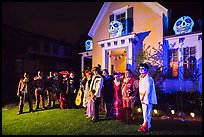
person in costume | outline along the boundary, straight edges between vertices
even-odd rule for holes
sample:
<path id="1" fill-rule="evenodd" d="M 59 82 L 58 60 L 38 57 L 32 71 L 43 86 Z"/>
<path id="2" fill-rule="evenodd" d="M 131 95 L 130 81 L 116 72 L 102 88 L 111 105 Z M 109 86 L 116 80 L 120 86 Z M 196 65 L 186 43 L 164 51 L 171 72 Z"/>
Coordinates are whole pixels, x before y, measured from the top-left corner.
<path id="1" fill-rule="evenodd" d="M 142 64 L 140 64 L 140 66 L 139 71 L 141 75 L 139 77 L 139 95 L 142 107 L 143 117 L 143 124 L 139 127 L 138 131 L 143 132 L 147 132 L 151 130 L 151 126 L 152 110 L 154 104 L 157 104 L 157 99 L 155 87 L 154 81 L 150 74 L 149 73 L 149 68 L 148 64 L 144 63 Z"/>
<path id="2" fill-rule="evenodd" d="M 137 92 L 138 94 L 138 80 L 134 75 L 130 69 L 126 69 L 125 74 L 124 81 L 123 79 L 121 90 L 122 88 L 122 93 L 123 107 L 124 115 L 125 119 L 132 119 L 133 121 L 134 117 L 134 108 Z M 124 121 L 128 122 L 127 120 Z M 129 117 L 131 118 L 126 118 Z"/>
<path id="3" fill-rule="evenodd" d="M 24 75 L 24 77 L 20 79 L 18 86 L 17 92 L 17 96 L 18 96 L 20 101 L 19 102 L 19 109 L 17 115 L 19 115 L 23 113 L 23 109 L 25 101 L 26 98 L 28 100 L 29 108 L 29 112 L 33 112 L 32 94 L 31 91 L 32 93 L 32 85 L 30 79 L 29 74 L 25 72 Z"/>

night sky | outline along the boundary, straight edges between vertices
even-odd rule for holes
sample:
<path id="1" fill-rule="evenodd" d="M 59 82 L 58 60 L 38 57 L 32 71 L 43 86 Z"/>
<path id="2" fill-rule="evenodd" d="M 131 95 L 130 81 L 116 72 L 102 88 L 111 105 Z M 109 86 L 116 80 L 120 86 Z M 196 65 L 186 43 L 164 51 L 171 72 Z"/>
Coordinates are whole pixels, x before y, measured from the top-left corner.
<path id="1" fill-rule="evenodd" d="M 76 3 L 70 2 L 2 2 L 2 23 L 8 25 L 22 29 L 30 32 L 39 34 L 50 37 L 55 39 L 64 40 L 69 43 L 75 44 L 79 40 L 80 36 L 88 33 L 102 6 L 104 2 L 74 2 Z M 197 19 L 202 19 L 202 2 L 158 2 L 171 11 L 169 35 L 173 35 L 173 25 L 177 19 L 184 15 L 188 15 L 193 19 L 195 23 L 195 27 L 197 27 Z"/>

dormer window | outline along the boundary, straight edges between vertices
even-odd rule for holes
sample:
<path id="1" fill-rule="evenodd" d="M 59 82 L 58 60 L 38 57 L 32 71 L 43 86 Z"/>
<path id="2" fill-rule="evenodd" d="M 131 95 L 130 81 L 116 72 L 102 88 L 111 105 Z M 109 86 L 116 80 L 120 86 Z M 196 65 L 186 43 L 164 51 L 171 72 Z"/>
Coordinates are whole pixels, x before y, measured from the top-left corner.
<path id="1" fill-rule="evenodd" d="M 122 31 L 122 35 L 127 33 L 127 28 L 125 27 L 127 27 L 126 23 L 127 25 L 126 20 L 127 16 L 126 18 L 126 12 L 124 12 L 121 14 L 115 15 L 114 19 L 115 17 L 115 21 L 116 20 L 122 23 L 123 27 Z"/>
<path id="2" fill-rule="evenodd" d="M 113 12 L 113 13 L 110 17 L 110 22 L 116 20 L 122 23 L 123 27 L 122 31 L 122 35 L 124 35 L 132 32 L 133 30 L 133 7 L 129 7 L 127 6 L 122 8 L 121 8 L 114 11 Z"/>

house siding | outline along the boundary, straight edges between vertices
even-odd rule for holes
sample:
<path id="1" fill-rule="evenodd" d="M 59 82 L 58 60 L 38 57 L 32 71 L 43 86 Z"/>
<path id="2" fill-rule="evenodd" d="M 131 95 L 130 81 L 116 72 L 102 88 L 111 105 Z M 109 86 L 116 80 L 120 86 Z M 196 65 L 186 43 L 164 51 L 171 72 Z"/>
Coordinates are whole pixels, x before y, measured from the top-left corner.
<path id="1" fill-rule="evenodd" d="M 132 33 L 136 33 L 137 34 L 149 31 L 151 31 L 148 36 L 144 39 L 143 44 L 150 45 L 153 47 L 157 48 L 159 42 L 162 43 L 163 35 L 163 24 L 162 16 L 156 13 L 142 2 L 112 2 L 103 18 L 98 26 L 98 27 L 95 33 L 92 38 L 93 38 L 93 45 L 92 56 L 93 54 L 92 62 L 92 66 L 95 66 L 102 63 L 102 49 L 100 45 L 99 46 L 97 42 L 105 39 L 109 39 L 109 34 L 108 30 L 109 22 L 110 15 L 112 15 L 114 11 L 121 8 L 126 6 L 133 7 L 133 22 L 134 24 Z"/>

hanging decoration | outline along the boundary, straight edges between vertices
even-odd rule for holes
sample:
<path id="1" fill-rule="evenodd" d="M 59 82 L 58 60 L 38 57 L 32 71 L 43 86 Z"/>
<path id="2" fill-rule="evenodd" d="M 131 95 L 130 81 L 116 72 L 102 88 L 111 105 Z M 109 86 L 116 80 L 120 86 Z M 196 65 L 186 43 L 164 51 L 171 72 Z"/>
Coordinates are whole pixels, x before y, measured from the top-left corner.
<path id="1" fill-rule="evenodd" d="M 122 35 L 122 31 L 123 27 L 122 23 L 116 20 L 112 21 L 109 25 L 109 30 L 110 38 L 118 37 Z"/>
<path id="2" fill-rule="evenodd" d="M 126 49 L 125 49 L 123 54 L 118 55 L 114 56 L 113 55 L 109 55 L 109 54 L 108 52 L 109 57 L 114 59 L 115 60 L 122 59 L 124 56 L 126 60 Z"/>
<path id="3" fill-rule="evenodd" d="M 85 43 L 85 47 L 86 51 L 88 51 L 92 50 L 92 46 L 93 44 L 92 40 L 86 40 Z"/>
<path id="4" fill-rule="evenodd" d="M 186 16 L 182 16 L 182 17 L 178 19 L 175 23 L 173 27 L 173 29 L 175 32 L 175 34 L 182 34 L 192 32 L 192 29 L 194 25 L 194 21 L 190 18 L 192 17 Z"/>

